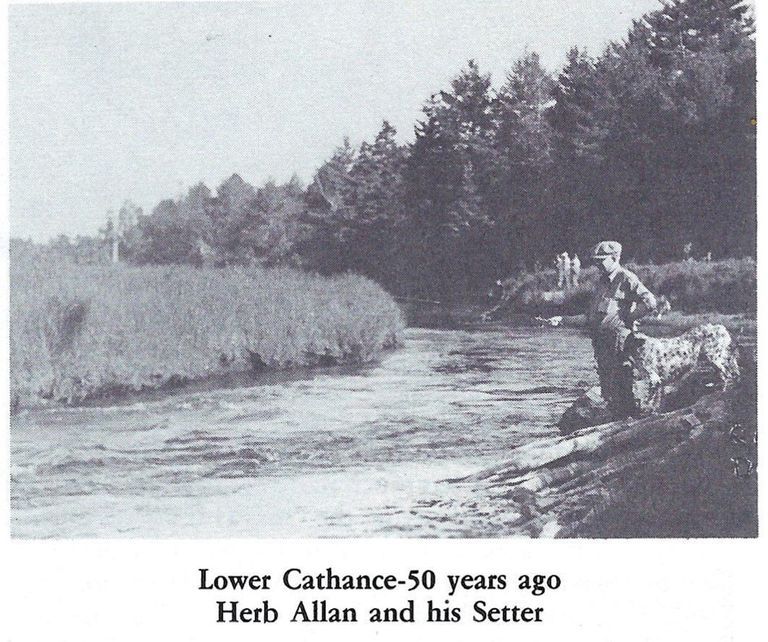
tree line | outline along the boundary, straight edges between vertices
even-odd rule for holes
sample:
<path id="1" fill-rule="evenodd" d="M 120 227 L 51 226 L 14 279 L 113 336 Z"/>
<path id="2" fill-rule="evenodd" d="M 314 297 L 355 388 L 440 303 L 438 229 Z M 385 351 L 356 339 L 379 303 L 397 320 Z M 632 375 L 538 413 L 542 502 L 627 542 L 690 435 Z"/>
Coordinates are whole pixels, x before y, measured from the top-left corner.
<path id="1" fill-rule="evenodd" d="M 270 182 L 257 189 L 235 173 L 213 191 L 199 183 L 182 198 L 162 200 L 147 216 L 128 201 L 100 237 L 119 237 L 121 257 L 136 264 L 157 263 L 294 265 L 325 273 L 356 271 L 372 277 L 397 294 L 447 297 L 475 292 L 497 278 L 546 264 L 562 250 L 582 253 L 601 237 L 620 240 L 634 260 L 659 262 L 680 257 L 684 246 L 713 257 L 754 255 L 756 250 L 756 97 L 754 26 L 750 8 L 741 0 L 667 0 L 657 9 L 634 21 L 627 35 L 595 57 L 576 47 L 569 50 L 564 68 L 554 75 L 543 68 L 538 54 L 529 52 L 513 64 L 498 88 L 472 59 L 444 89 L 425 101 L 412 144 L 398 144 L 396 131 L 386 120 L 374 140 L 354 147 L 345 139 L 305 187 L 296 177 L 285 184 Z"/>

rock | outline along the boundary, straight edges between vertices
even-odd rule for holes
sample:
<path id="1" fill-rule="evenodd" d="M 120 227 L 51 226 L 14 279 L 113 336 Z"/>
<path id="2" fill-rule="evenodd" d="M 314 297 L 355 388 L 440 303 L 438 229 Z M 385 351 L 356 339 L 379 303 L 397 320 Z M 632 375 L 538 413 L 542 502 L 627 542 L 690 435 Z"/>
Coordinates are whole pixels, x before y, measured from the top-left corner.
<path id="1" fill-rule="evenodd" d="M 562 434 L 569 434 L 577 430 L 611 421 L 612 417 L 601 394 L 600 386 L 595 386 L 583 393 L 562 415 L 557 425 Z"/>
<path id="2" fill-rule="evenodd" d="M 692 405 L 703 396 L 716 391 L 721 385 L 714 370 L 708 367 L 697 367 L 678 380 L 664 387 L 662 398 L 658 412 L 665 413 Z M 556 425 L 562 434 L 568 434 L 586 427 L 599 425 L 611 421 L 612 417 L 601 395 L 600 386 L 595 386 L 584 393 L 566 410 Z"/>

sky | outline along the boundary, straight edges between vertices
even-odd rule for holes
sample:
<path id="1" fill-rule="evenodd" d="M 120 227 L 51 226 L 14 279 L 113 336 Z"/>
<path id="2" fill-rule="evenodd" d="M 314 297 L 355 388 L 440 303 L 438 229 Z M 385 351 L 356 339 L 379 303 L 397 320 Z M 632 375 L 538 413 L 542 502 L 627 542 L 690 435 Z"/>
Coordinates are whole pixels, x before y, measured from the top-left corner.
<path id="1" fill-rule="evenodd" d="M 68 4 L 11 5 L 9 15 L 10 235 L 42 241 L 60 235 L 93 235 L 105 222 L 108 213 L 129 198 L 149 213 L 161 199 L 179 196 L 200 180 L 213 189 L 234 172 L 257 187 L 270 178 L 282 182 L 295 173 L 306 183 L 347 135 L 354 145 L 374 138 L 385 118 L 396 127 L 401 142 L 413 141 L 413 129 L 426 98 L 448 85 L 469 59 L 475 59 L 498 87 L 513 63 L 528 51 L 538 51 L 546 68 L 557 72 L 573 44 L 598 54 L 609 41 L 624 37 L 633 19 L 659 6 L 659 0 L 493 0 L 345 1 L 324 0 L 304 2 Z"/>

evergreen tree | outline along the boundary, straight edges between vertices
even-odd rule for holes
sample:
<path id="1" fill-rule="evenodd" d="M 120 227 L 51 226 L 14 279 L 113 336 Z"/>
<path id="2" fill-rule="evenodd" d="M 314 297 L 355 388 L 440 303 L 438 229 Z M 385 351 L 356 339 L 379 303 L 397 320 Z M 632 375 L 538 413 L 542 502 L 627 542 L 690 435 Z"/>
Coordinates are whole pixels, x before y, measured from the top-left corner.
<path id="1" fill-rule="evenodd" d="M 605 131 L 601 128 L 597 113 L 598 109 L 605 98 L 604 88 L 596 77 L 595 62 L 584 52 L 575 47 L 568 52 L 566 65 L 560 74 L 553 91 L 554 105 L 548 113 L 561 159 L 571 159 L 581 157 L 588 161 L 600 159 L 600 146 L 605 137 Z"/>
<path id="2" fill-rule="evenodd" d="M 407 199 L 412 208 L 409 226 L 411 264 L 419 264 L 425 274 L 419 289 L 428 290 L 434 286 L 443 292 L 467 290 L 485 270 L 481 248 L 483 237 L 492 223 L 484 197 L 493 175 L 493 115 L 489 75 L 481 74 L 475 61 L 469 61 L 468 66 L 451 82 L 451 90 L 433 96 L 423 109 L 426 118 L 416 126 L 416 136 L 406 168 Z"/>
<path id="3" fill-rule="evenodd" d="M 646 16 L 644 23 L 647 44 L 653 63 L 665 68 L 674 67 L 678 61 L 699 53 L 708 48 L 714 48 L 722 52 L 728 52 L 740 47 L 745 39 L 750 37 L 754 31 L 754 22 L 749 5 L 742 0 L 666 0 L 662 8 Z"/>
<path id="4" fill-rule="evenodd" d="M 349 244 L 353 230 L 354 208 L 354 180 L 350 174 L 355 158 L 355 151 L 346 137 L 342 145 L 336 149 L 332 157 L 321 166 L 316 173 L 313 181 L 307 189 L 305 210 L 302 222 L 312 231 L 300 242 L 300 251 L 309 266 L 324 273 L 328 273 L 345 270 L 350 265 Z"/>
<path id="5" fill-rule="evenodd" d="M 407 151 L 396 143 L 396 129 L 385 120 L 372 145 L 363 142 L 351 170 L 351 175 L 354 180 L 354 230 L 351 242 L 352 268 L 364 273 L 387 285 L 397 285 L 403 272 L 401 263 L 404 219 L 404 190 L 403 173 Z"/>
<path id="6" fill-rule="evenodd" d="M 162 201 L 149 216 L 137 216 L 134 258 L 139 261 L 200 263 L 203 243 L 211 248 L 218 263 L 298 264 L 324 272 L 355 270 L 376 278 L 397 292 L 443 297 L 475 292 L 486 282 L 565 250 L 582 252 L 603 236 L 623 241 L 633 258 L 661 260 L 678 257 L 680 247 L 692 242 L 694 255 L 712 250 L 714 256 L 755 253 L 755 29 L 747 3 L 734 0 L 667 0 L 660 8 L 634 21 L 626 37 L 594 58 L 575 47 L 555 80 L 532 52 L 515 63 L 495 96 L 488 76 L 471 60 L 448 85 L 425 103 L 410 147 L 397 145 L 395 129 L 385 121 L 375 139 L 354 149 L 347 139 L 318 170 L 306 191 L 296 179 L 283 186 L 271 181 L 257 190 L 235 175 L 223 182 L 214 195 L 200 183 L 182 199 Z"/>
<path id="7" fill-rule="evenodd" d="M 535 249 L 538 256 L 548 256 L 573 248 L 582 248 L 600 236 L 609 236 L 617 226 L 614 216 L 602 199 L 604 184 L 604 143 L 609 137 L 603 111 L 608 101 L 606 84 L 597 71 L 595 61 L 584 52 L 575 47 L 568 52 L 566 65 L 559 75 L 553 91 L 554 106 L 546 112 L 552 129 L 552 156 L 556 169 L 551 176 L 545 216 L 538 230 L 550 230 L 540 235 Z"/>
<path id="8" fill-rule="evenodd" d="M 497 120 L 496 129 L 497 146 L 502 149 L 511 166 L 516 167 L 547 165 L 551 158 L 551 127 L 546 117 L 546 111 L 555 104 L 552 95 L 556 83 L 541 65 L 538 54 L 530 53 L 516 63 L 508 74 L 505 83 L 498 92 L 494 106 Z"/>
<path id="9" fill-rule="evenodd" d="M 536 244 L 533 239 L 541 235 L 540 224 L 544 220 L 545 198 L 548 191 L 548 178 L 552 163 L 553 131 L 546 114 L 553 104 L 554 79 L 542 68 L 538 54 L 530 53 L 515 63 L 498 93 L 494 105 L 496 120 L 496 156 L 497 164 L 492 188 L 495 202 L 492 207 L 499 229 L 495 237 L 500 246 L 496 253 L 498 260 L 507 271 L 519 265 L 521 261 L 532 258 L 529 254 Z"/>

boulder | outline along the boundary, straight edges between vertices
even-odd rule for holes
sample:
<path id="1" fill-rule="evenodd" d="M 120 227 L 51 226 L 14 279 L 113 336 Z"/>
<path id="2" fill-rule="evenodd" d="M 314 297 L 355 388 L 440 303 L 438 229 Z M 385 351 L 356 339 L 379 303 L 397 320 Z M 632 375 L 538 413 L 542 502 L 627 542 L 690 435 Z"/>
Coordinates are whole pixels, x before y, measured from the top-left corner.
<path id="1" fill-rule="evenodd" d="M 612 417 L 601 394 L 600 386 L 595 386 L 583 393 L 562 415 L 557 425 L 562 434 L 569 434 L 577 430 L 611 421 Z"/>
<path id="2" fill-rule="evenodd" d="M 719 389 L 720 383 L 715 371 L 709 367 L 697 367 L 678 380 L 664 387 L 660 405 L 659 412 L 668 412 L 692 405 L 703 396 Z M 599 425 L 608 422 L 613 419 L 601 394 L 600 386 L 595 386 L 583 393 L 563 414 L 556 425 L 562 434 L 568 434 L 586 427 Z"/>

